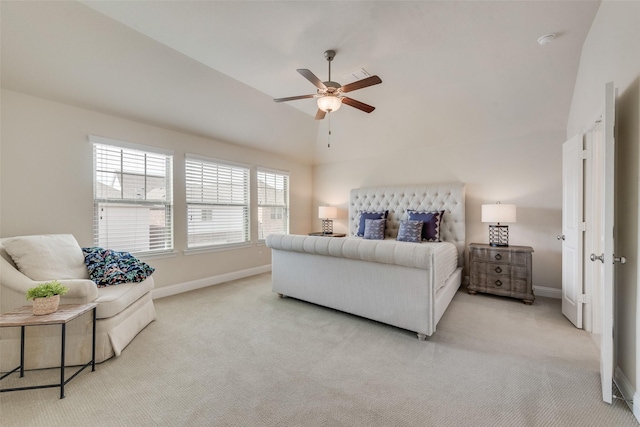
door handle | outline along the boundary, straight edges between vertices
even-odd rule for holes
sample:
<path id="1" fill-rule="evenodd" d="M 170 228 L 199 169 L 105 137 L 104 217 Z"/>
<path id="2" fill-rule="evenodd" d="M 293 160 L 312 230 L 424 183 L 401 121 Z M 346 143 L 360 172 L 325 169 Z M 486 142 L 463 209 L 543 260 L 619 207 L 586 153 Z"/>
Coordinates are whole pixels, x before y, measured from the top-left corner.
<path id="1" fill-rule="evenodd" d="M 596 262 L 594 261 L 599 260 L 603 263 L 604 263 L 604 253 L 599 256 L 596 256 L 596 255 L 592 253 L 590 256 L 590 260 Z"/>
<path id="2" fill-rule="evenodd" d="M 626 257 L 623 256 L 617 257 L 614 254 L 613 261 L 615 265 L 615 263 L 626 264 Z"/>
<path id="3" fill-rule="evenodd" d="M 565 238 L 565 235 L 557 235 L 557 240 L 563 240 L 564 242 Z"/>

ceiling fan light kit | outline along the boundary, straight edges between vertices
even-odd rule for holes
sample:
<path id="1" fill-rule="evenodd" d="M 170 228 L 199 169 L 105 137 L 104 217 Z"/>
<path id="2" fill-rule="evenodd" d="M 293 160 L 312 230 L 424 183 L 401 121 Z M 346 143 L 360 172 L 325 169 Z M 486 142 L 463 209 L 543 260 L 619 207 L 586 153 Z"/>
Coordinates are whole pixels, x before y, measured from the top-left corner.
<path id="1" fill-rule="evenodd" d="M 342 99 L 336 96 L 330 95 L 329 96 L 325 96 L 317 98 L 317 105 L 319 109 L 325 112 L 335 112 L 342 106 Z"/>
<path id="2" fill-rule="evenodd" d="M 315 117 L 316 120 L 322 120 L 329 113 L 337 111 L 343 103 L 370 114 L 376 108 L 343 95 L 345 93 L 382 83 L 382 80 L 377 76 L 371 76 L 343 86 L 338 83 L 331 80 L 331 62 L 337 53 L 333 50 L 326 50 L 324 55 L 328 62 L 328 81 L 323 82 L 308 69 L 299 69 L 296 71 L 317 87 L 317 93 L 313 94 L 274 99 L 275 102 L 281 102 L 311 98 L 317 98 L 317 102 L 318 110 Z"/>

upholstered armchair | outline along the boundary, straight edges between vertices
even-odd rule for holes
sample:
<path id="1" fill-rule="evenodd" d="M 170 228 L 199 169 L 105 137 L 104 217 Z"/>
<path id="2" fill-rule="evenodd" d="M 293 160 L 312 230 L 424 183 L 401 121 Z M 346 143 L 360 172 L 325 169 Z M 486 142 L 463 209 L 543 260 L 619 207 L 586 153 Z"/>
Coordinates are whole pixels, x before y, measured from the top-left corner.
<path id="1" fill-rule="evenodd" d="M 116 286 L 99 287 L 90 279 L 82 249 L 72 235 L 58 234 L 14 237 L 0 239 L 0 312 L 4 313 L 12 309 L 30 304 L 25 298 L 26 290 L 49 280 L 58 280 L 70 290 L 60 298 L 60 304 L 77 304 L 93 302 L 97 303 L 96 318 L 96 363 L 118 355 L 156 316 L 151 294 L 154 284 L 151 275 L 139 283 L 123 283 Z M 36 369 L 60 366 L 60 328 L 53 326 L 26 327 L 25 352 L 25 369 Z M 91 359 L 91 331 L 92 323 L 91 312 L 67 324 L 66 344 L 67 365 L 81 365 Z M 5 372 L 19 365 L 20 328 L 1 328 L 0 333 L 0 371 Z"/>

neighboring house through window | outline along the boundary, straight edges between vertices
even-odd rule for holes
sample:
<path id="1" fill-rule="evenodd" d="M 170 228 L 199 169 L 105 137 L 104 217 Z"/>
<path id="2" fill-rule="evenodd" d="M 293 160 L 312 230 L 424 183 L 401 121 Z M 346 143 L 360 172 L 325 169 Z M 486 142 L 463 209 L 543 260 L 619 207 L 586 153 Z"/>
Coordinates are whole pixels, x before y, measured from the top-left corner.
<path id="1" fill-rule="evenodd" d="M 194 249 L 227 245 L 248 244 L 250 239 L 249 230 L 249 188 L 250 166 L 212 159 L 188 154 L 185 163 L 188 241 L 187 245 L 188 249 Z"/>
<path id="2" fill-rule="evenodd" d="M 90 135 L 89 140 L 93 143 L 94 173 L 94 244 L 100 247 L 136 253 L 156 253 L 173 251 L 173 200 L 172 191 L 173 153 L 169 151 Z"/>
<path id="3" fill-rule="evenodd" d="M 285 234 L 289 232 L 289 175 L 285 172 L 271 170 L 263 168 L 258 168 L 257 173 L 258 207 L 258 240 L 266 240 L 266 236 L 272 233 L 283 233 Z"/>

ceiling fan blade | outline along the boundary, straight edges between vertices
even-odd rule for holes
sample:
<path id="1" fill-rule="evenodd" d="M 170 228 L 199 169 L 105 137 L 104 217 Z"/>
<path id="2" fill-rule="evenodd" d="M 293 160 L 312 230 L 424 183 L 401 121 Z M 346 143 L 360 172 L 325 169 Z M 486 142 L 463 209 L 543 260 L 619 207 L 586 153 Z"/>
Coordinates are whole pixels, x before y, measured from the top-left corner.
<path id="1" fill-rule="evenodd" d="M 325 118 L 326 112 L 322 110 L 318 109 L 317 114 L 316 112 L 315 120 L 321 120 Z"/>
<path id="2" fill-rule="evenodd" d="M 378 84 L 382 83 L 382 80 L 377 76 L 370 76 L 370 77 L 351 83 L 345 85 L 341 87 L 341 92 L 345 93 L 359 89 Z"/>
<path id="3" fill-rule="evenodd" d="M 319 89 L 327 89 L 324 83 L 308 69 L 297 69 L 298 74 L 299 73 L 313 84 Z"/>
<path id="4" fill-rule="evenodd" d="M 291 97 L 274 99 L 274 102 L 282 102 L 296 100 L 301 99 L 312 98 L 313 98 L 317 95 L 302 95 L 300 96 L 295 96 Z"/>
<path id="5" fill-rule="evenodd" d="M 353 99 L 348 97 L 342 97 L 342 101 L 343 103 L 355 108 L 359 109 L 367 113 L 371 113 L 376 108 L 372 106 Z"/>

